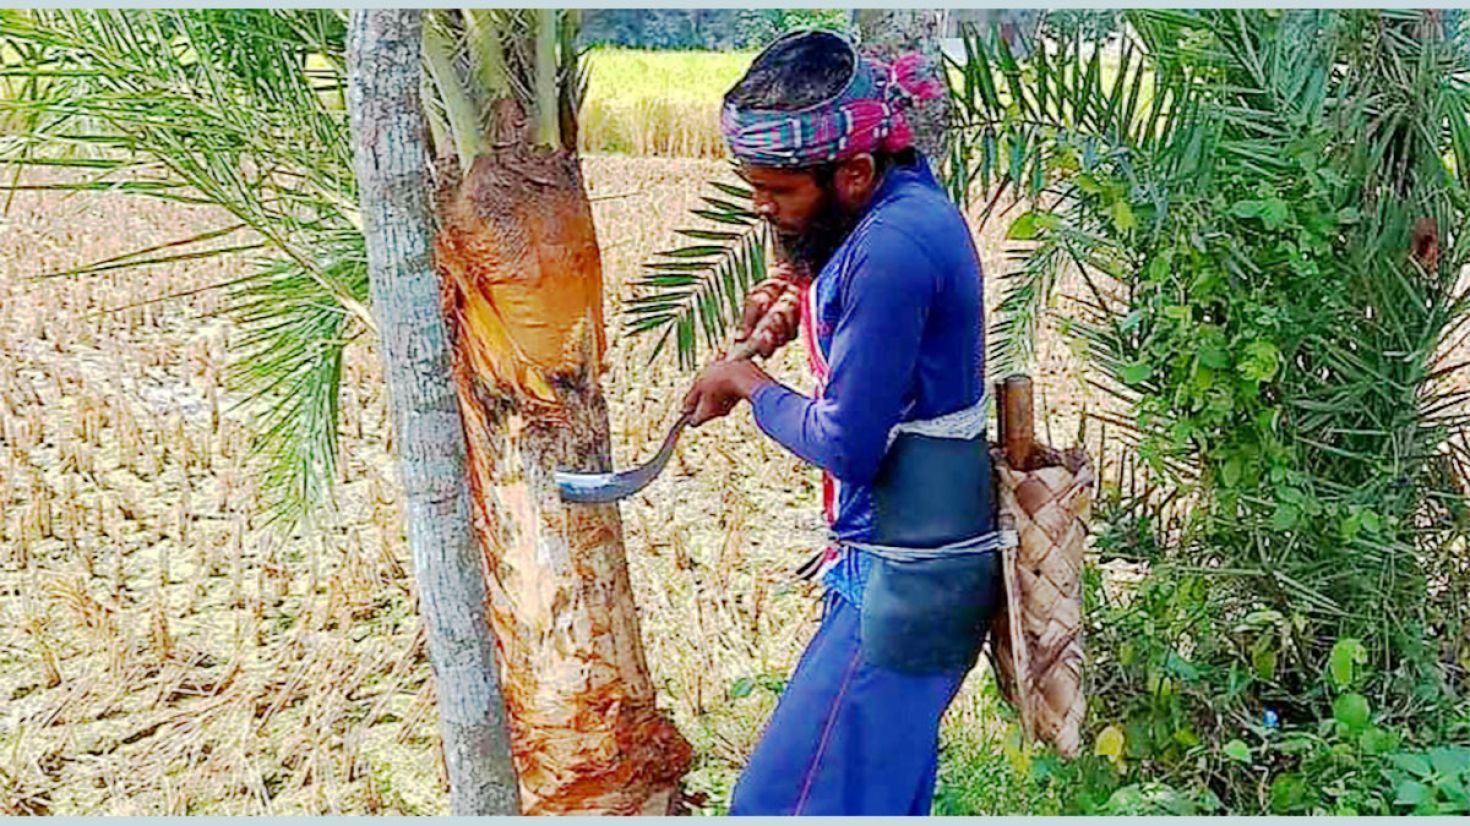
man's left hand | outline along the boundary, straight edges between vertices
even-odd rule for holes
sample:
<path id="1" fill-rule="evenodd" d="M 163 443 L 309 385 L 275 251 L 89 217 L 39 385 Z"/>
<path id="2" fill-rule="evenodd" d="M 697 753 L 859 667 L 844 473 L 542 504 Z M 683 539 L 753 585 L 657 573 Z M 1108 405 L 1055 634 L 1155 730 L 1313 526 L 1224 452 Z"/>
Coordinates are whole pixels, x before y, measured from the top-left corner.
<path id="1" fill-rule="evenodd" d="M 683 412 L 692 415 L 690 424 L 696 427 L 709 420 L 727 415 L 741 399 L 749 400 L 759 387 L 773 381 L 760 367 L 747 360 L 730 362 L 722 361 L 709 366 L 701 373 L 684 399 Z"/>

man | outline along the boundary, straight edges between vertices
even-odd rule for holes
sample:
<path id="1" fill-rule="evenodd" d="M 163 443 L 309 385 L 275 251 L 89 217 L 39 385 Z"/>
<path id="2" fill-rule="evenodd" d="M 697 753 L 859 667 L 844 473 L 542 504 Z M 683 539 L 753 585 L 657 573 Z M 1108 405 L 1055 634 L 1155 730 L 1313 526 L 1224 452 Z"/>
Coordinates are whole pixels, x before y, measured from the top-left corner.
<path id="1" fill-rule="evenodd" d="M 976 657 L 1002 592 L 985 437 L 981 271 L 967 226 L 913 146 L 903 108 L 943 90 L 913 55 L 886 66 L 863 57 L 840 35 L 809 32 L 784 37 L 761 54 L 726 97 L 722 127 L 754 195 L 754 208 L 774 229 L 792 260 L 782 278 L 814 273 L 803 295 L 801 328 L 818 389 L 811 398 L 780 385 L 751 361 L 717 363 L 702 373 L 684 401 L 697 426 L 748 400 L 760 429 L 799 457 L 824 470 L 824 505 L 834 541 L 804 568 L 828 587 L 822 619 L 734 793 L 731 814 L 927 814 L 934 792 L 939 721 Z M 778 320 L 760 325 L 764 354 L 795 336 L 793 325 Z M 747 311 L 747 332 L 780 289 L 758 290 Z"/>

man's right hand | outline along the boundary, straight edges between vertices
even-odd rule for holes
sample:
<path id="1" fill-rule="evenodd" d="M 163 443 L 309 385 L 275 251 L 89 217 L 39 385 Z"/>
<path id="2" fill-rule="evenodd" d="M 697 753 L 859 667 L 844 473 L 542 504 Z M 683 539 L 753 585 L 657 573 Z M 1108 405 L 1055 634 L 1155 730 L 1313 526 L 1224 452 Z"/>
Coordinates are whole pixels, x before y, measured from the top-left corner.
<path id="1" fill-rule="evenodd" d="M 772 276 L 754 287 L 746 297 L 741 330 L 735 337 L 736 344 L 753 338 L 760 356 L 768 358 L 779 348 L 795 338 L 799 329 L 801 291 L 804 287 L 800 270 L 789 264 L 779 264 L 774 268 Z"/>

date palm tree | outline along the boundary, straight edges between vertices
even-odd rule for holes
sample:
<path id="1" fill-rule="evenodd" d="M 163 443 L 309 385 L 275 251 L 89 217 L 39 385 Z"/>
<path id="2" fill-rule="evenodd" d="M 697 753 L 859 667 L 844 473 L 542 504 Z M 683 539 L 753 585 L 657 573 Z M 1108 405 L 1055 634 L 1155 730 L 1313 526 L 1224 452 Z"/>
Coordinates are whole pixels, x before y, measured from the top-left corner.
<path id="1" fill-rule="evenodd" d="M 644 657 L 615 507 L 564 507 L 549 481 L 554 466 L 607 467 L 609 458 L 607 414 L 598 381 L 604 341 L 600 255 L 574 146 L 580 88 L 573 12 L 476 10 L 430 13 L 423 28 L 424 90 L 432 153 L 422 170 L 432 187 L 435 218 L 434 254 L 467 453 L 467 479 L 524 811 L 536 813 L 661 813 L 669 807 L 690 757 L 688 745 L 657 708 Z M 249 276 L 218 286 L 229 295 L 225 314 L 242 329 L 233 376 L 258 410 L 258 449 L 271 460 L 267 480 L 284 527 L 327 499 L 336 455 L 337 400 L 344 348 L 375 331 L 344 92 L 345 15 L 319 10 L 207 10 L 2 12 L 0 38 L 18 95 L 3 105 L 21 128 L 4 143 L 5 158 L 18 165 L 66 167 L 79 173 L 56 187 L 212 205 L 223 218 L 218 229 L 79 269 L 72 274 L 245 252 L 257 261 Z"/>

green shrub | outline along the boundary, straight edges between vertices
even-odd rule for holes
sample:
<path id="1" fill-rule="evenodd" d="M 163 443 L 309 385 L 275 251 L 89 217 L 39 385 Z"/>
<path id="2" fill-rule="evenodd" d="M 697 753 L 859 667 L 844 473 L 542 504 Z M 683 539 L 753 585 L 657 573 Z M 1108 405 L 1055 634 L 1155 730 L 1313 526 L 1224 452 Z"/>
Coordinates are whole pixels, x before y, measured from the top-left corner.
<path id="1" fill-rule="evenodd" d="M 1082 287 L 1056 310 L 1061 332 L 1078 340 L 1101 383 L 1129 405 L 1127 457 L 1153 488 L 1108 541 L 1120 541 L 1142 526 L 1153 533 L 1147 545 L 1127 549 L 1151 571 L 1100 654 L 1122 694 L 1128 746 L 1171 761 L 1194 747 L 1183 707 L 1204 699 L 1224 704 L 1218 717 L 1256 717 L 1269 705 L 1287 725 L 1311 725 L 1328 699 L 1318 680 L 1336 639 L 1358 639 L 1375 678 L 1363 691 L 1392 720 L 1432 716 L 1449 694 L 1434 639 L 1463 637 L 1463 612 L 1449 608 L 1466 541 L 1463 471 L 1454 458 L 1466 431 L 1463 394 L 1441 381 L 1454 370 L 1444 353 L 1470 317 L 1470 296 L 1458 281 L 1470 251 L 1458 229 L 1470 223 L 1470 90 L 1454 79 L 1470 69 L 1467 44 L 1446 38 L 1437 17 L 1417 11 L 1128 12 L 1126 31 L 1104 49 L 1083 34 L 1055 31 L 1023 63 L 1004 45 L 973 38 L 957 99 L 965 126 L 956 135 L 968 182 L 1018 190 L 1033 206 L 1009 223 L 1017 261 L 996 325 L 995 368 L 1022 367 L 1063 272 L 1080 268 Z"/>

